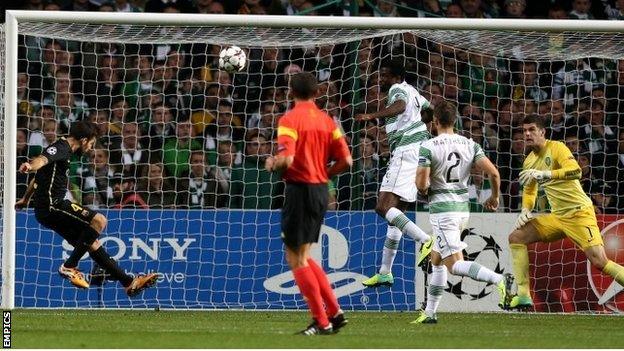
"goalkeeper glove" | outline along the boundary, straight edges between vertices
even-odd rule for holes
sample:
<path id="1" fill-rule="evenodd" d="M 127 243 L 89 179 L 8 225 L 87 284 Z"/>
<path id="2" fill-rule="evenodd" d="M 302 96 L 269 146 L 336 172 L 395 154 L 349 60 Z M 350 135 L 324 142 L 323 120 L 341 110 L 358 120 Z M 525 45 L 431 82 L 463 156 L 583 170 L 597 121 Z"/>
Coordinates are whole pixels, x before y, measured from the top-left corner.
<path id="1" fill-rule="evenodd" d="M 518 217 L 515 225 L 514 230 L 516 230 L 522 227 L 532 220 L 535 217 L 529 209 L 523 208 L 519 216 Z"/>
<path id="2" fill-rule="evenodd" d="M 524 186 L 531 182 L 532 180 L 536 180 L 539 181 L 547 179 L 551 179 L 551 175 L 552 176 L 550 171 L 541 171 L 533 169 L 529 169 L 521 172 L 520 173 L 519 177 L 519 181 L 522 186 Z"/>

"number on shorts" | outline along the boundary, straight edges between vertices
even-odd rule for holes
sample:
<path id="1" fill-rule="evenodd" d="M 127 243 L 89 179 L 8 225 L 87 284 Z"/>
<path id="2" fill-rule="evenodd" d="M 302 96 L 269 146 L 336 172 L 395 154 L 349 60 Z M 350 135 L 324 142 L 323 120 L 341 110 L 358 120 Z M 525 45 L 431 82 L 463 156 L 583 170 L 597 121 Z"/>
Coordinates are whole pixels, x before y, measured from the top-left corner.
<path id="1" fill-rule="evenodd" d="M 439 235 L 437 238 L 438 244 L 440 249 L 443 249 L 444 247 L 444 246 L 441 241 L 441 237 Z"/>
<path id="2" fill-rule="evenodd" d="M 447 158 L 447 161 L 452 161 L 453 155 L 455 158 L 455 164 L 454 164 L 448 168 L 446 175 L 446 182 L 449 183 L 454 183 L 459 182 L 459 178 L 451 178 L 451 174 L 453 169 L 459 165 L 461 161 L 460 156 L 457 152 L 450 152 Z"/>
<path id="3" fill-rule="evenodd" d="M 72 203 L 71 205 L 72 209 L 76 212 L 82 211 L 83 209 L 82 207 L 76 204 Z"/>

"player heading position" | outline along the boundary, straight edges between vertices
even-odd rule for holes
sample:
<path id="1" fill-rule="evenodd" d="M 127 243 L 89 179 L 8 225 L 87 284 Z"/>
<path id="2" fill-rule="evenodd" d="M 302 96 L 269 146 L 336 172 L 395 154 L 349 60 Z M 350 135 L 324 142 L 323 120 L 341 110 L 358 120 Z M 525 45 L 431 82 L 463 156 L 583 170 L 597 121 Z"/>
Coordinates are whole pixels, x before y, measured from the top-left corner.
<path id="1" fill-rule="evenodd" d="M 523 128 L 525 144 L 531 151 L 525 160 L 519 180 L 523 188 L 522 209 L 515 226 L 509 238 L 514 273 L 518 288 L 517 296 L 512 298 L 509 308 L 527 309 L 533 306 L 529 290 L 529 266 L 527 245 L 536 242 L 551 242 L 567 237 L 583 250 L 591 264 L 613 278 L 618 283 L 624 287 L 624 267 L 608 259 L 605 252 L 601 235 L 590 198 L 585 194 L 579 181 L 581 177 L 581 169 L 571 152 L 564 143 L 546 139 L 544 121 L 540 116 L 530 115 L 523 120 Z M 544 189 L 551 208 L 551 214 L 535 216 L 531 213 L 536 201 L 538 185 Z"/>
<path id="2" fill-rule="evenodd" d="M 153 273 L 133 278 L 124 272 L 105 250 L 97 239 L 107 224 L 107 220 L 103 215 L 65 199 L 67 184 L 67 172 L 72 154 L 82 154 L 88 152 L 92 149 L 98 135 L 97 126 L 91 122 L 81 121 L 72 124 L 67 138 L 61 137 L 45 149 L 42 154 L 31 161 L 20 165 L 19 171 L 23 173 L 36 172 L 35 178 L 31 181 L 23 198 L 17 201 L 15 207 L 19 209 L 26 207 L 34 193 L 34 209 L 36 218 L 40 224 L 58 233 L 74 247 L 74 251 L 64 264 L 59 269 L 59 274 L 70 281 L 75 287 L 84 288 L 90 287 L 83 275 L 76 267 L 81 257 L 87 252 L 93 260 L 115 279 L 120 281 L 129 296 L 134 296 L 146 288 L 152 286 L 157 281 L 157 274 Z"/>
<path id="3" fill-rule="evenodd" d="M 419 94 L 417 90 L 404 80 L 405 76 L 404 63 L 400 60 L 395 59 L 383 67 L 386 72 L 385 82 L 392 85 L 389 90 L 387 106 L 375 113 L 357 115 L 356 120 L 365 121 L 375 119 L 386 119 L 386 130 L 392 154 L 379 191 L 378 201 L 375 209 L 378 214 L 388 222 L 388 226 L 384 245 L 381 266 L 378 273 L 361 283 L 368 287 L 375 287 L 383 285 L 391 286 L 394 281 L 392 273 L 392 267 L 402 235 L 406 233 L 419 243 L 427 243 L 431 238 L 404 214 L 408 204 L 417 201 L 417 191 L 414 180 L 418 163 L 418 152 L 421 142 L 430 138 L 426 125 L 430 120 L 429 116 L 421 117 L 421 111 L 432 108 L 429 102 Z M 428 242 L 421 250 L 421 256 L 418 260 L 418 265 L 425 256 L 429 254 L 431 246 Z"/>
<path id="4" fill-rule="evenodd" d="M 496 284 L 500 299 L 499 304 L 504 307 L 507 297 L 507 286 L 511 284 L 510 280 L 475 262 L 464 262 L 462 252 L 467 246 L 461 239 L 461 233 L 468 224 L 469 212 L 468 180 L 473 166 L 479 171 L 487 173 L 492 183 L 492 195 L 484 202 L 485 209 L 495 211 L 499 204 L 500 175 L 497 169 L 485 155 L 481 147 L 472 140 L 454 133 L 453 128 L 457 113 L 454 104 L 443 102 L 435 108 L 433 121 L 438 131 L 438 136 L 422 143 L 421 147 L 416 179 L 416 185 L 421 194 L 429 196 L 430 220 L 435 237 L 431 254 L 431 262 L 433 266 L 433 272 L 429 281 L 428 295 L 426 308 L 413 323 L 437 323 L 436 312 L 443 292 L 447 285 L 447 270 L 456 275 L 469 277 L 475 280 Z"/>
<path id="5" fill-rule="evenodd" d="M 331 334 L 347 324 L 346 320 L 323 269 L 310 256 L 310 245 L 318 241 L 321 227 L 328 204 L 328 192 L 327 183 L 330 178 L 348 169 L 352 164 L 352 159 L 342 132 L 325 112 L 318 109 L 314 102 L 318 90 L 316 77 L 309 73 L 298 73 L 290 78 L 290 91 L 295 102 L 294 108 L 279 119 L 278 130 L 278 156 L 266 158 L 265 168 L 269 171 L 282 171 L 283 178 L 286 183 L 285 198 L 281 219 L 282 239 L 285 245 L 286 259 L 294 275 L 295 281 L 310 308 L 314 321 L 298 334 L 304 335 Z M 331 167 L 327 166 L 330 160 L 335 161 Z"/>

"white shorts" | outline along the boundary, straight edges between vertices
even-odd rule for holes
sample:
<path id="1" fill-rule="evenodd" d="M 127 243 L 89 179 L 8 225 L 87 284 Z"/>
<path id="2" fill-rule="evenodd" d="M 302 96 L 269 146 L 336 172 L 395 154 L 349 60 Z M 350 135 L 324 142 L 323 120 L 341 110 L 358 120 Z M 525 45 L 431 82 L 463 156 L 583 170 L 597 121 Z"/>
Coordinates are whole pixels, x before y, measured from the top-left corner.
<path id="1" fill-rule="evenodd" d="M 469 213 L 463 213 L 451 212 L 449 213 L 444 213 L 430 214 L 430 220 L 434 236 L 435 236 L 433 250 L 439 253 L 443 259 L 453 254 L 460 252 L 468 246 L 461 239 L 461 232 L 467 227 L 469 218 Z"/>
<path id="2" fill-rule="evenodd" d="M 420 143 L 415 146 L 403 149 L 398 149 L 393 152 L 386 172 L 381 183 L 380 192 L 390 192 L 400 196 L 402 201 L 409 202 L 415 202 L 417 198 L 416 177 L 416 173 L 418 165 Z"/>

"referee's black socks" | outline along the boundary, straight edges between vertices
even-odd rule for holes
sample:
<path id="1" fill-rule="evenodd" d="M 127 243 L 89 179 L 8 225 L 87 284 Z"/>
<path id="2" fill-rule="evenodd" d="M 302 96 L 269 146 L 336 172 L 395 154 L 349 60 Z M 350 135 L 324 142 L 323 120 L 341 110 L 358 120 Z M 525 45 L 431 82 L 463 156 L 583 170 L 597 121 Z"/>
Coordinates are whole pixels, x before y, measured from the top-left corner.
<path id="1" fill-rule="evenodd" d="M 100 246 L 96 251 L 89 252 L 90 257 L 103 268 L 105 269 L 107 273 L 117 280 L 119 280 L 124 287 L 128 286 L 132 283 L 133 279 L 130 275 L 126 274 L 124 270 L 120 268 L 116 261 L 107 253 L 104 247 Z"/>

